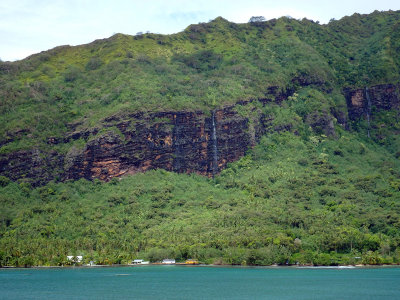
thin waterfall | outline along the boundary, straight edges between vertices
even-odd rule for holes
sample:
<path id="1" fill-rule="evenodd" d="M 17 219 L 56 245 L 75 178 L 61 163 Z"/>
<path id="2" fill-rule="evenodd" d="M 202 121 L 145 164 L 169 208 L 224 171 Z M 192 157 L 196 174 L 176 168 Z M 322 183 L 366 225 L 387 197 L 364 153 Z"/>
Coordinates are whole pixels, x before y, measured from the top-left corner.
<path id="1" fill-rule="evenodd" d="M 365 93 L 367 101 L 367 109 L 366 113 L 367 117 L 367 130 L 368 138 L 370 138 L 370 120 L 371 106 L 371 102 L 368 90 L 368 87 L 365 87 Z"/>
<path id="2" fill-rule="evenodd" d="M 217 173 L 218 169 L 218 157 L 217 138 L 216 126 L 215 117 L 215 112 L 213 109 L 212 114 L 212 130 L 211 134 L 212 146 L 213 161 L 212 168 L 213 176 Z"/>

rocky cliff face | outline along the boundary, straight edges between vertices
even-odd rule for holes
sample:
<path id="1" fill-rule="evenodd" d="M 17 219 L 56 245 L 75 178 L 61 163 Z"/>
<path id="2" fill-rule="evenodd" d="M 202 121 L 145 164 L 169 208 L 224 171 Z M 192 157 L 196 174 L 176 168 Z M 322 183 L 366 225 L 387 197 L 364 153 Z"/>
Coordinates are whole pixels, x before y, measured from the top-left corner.
<path id="1" fill-rule="evenodd" d="M 158 168 L 181 173 L 196 173 L 211 177 L 223 169 L 230 162 L 236 161 L 266 133 L 273 131 L 291 130 L 291 128 L 275 128 L 271 125 L 274 117 L 264 115 L 248 102 L 243 103 L 206 113 L 202 112 L 177 111 L 129 114 L 112 116 L 103 120 L 101 127 L 82 131 L 72 128 L 63 140 L 48 138 L 48 144 L 66 143 L 81 139 L 85 140 L 85 145 L 81 148 L 73 146 L 64 156 L 54 151 L 43 152 L 36 149 L 11 153 L 0 157 L 0 174 L 14 180 L 26 178 L 35 185 L 40 185 L 52 180 L 64 180 L 81 178 L 107 180 L 112 178 Z M 355 120 L 379 110 L 400 109 L 400 85 L 388 84 L 353 90 L 346 90 L 345 95 L 348 107 L 349 119 Z M 334 135 L 334 126 L 331 116 L 315 116 L 311 114 L 306 121 L 316 130 L 328 135 Z M 286 97 L 279 95 L 273 98 L 276 103 L 280 103 Z M 272 99 L 261 99 L 261 103 L 265 105 Z M 241 106 L 246 113 L 239 113 Z"/>
<path id="2" fill-rule="evenodd" d="M 63 169 L 59 167 L 63 165 L 64 160 L 63 156 L 54 151 L 47 152 L 45 153 L 37 149 L 26 151 L 20 151 L 11 153 L 5 156 L 0 157 L 0 175 L 5 176 L 13 180 L 24 179 L 29 179 L 29 181 L 35 185 L 45 184 L 51 180 L 60 180 L 64 175 Z"/>
<path id="3" fill-rule="evenodd" d="M 225 167 L 227 163 L 232 162 L 242 157 L 249 148 L 256 143 L 264 132 L 264 118 L 262 114 L 254 109 L 249 117 L 241 116 L 233 106 L 206 113 L 200 111 L 196 112 L 169 112 L 141 113 L 109 117 L 103 121 L 101 129 L 97 128 L 84 131 L 71 131 L 62 142 L 51 138 L 47 142 L 51 144 L 67 142 L 83 138 L 87 144 L 82 148 L 72 147 L 66 155 L 61 155 L 55 152 L 45 153 L 36 150 L 15 152 L 0 158 L 0 174 L 14 180 L 28 177 L 34 185 L 39 185 L 54 179 L 63 180 L 84 178 L 106 180 L 126 174 L 131 174 L 159 168 L 182 173 L 195 173 L 211 176 Z"/>
<path id="4" fill-rule="evenodd" d="M 182 173 L 197 173 L 210 176 L 222 169 L 230 162 L 239 159 L 252 144 L 262 135 L 261 116 L 259 116 L 255 128 L 250 122 L 248 118 L 240 117 L 233 107 L 228 107 L 206 115 L 202 112 L 163 112 L 143 114 L 134 114 L 106 119 L 104 125 L 108 130 L 93 137 L 88 142 L 85 148 L 80 150 L 72 149 L 65 158 L 66 179 L 75 179 L 83 177 L 89 179 L 97 178 L 104 180 L 123 175 L 159 168 Z"/>
<path id="5" fill-rule="evenodd" d="M 350 120 L 357 120 L 366 115 L 374 112 L 375 111 L 398 109 L 400 108 L 400 85 L 387 84 L 383 84 L 366 88 L 353 90 L 345 89 L 345 95 L 347 103 L 349 116 Z"/>

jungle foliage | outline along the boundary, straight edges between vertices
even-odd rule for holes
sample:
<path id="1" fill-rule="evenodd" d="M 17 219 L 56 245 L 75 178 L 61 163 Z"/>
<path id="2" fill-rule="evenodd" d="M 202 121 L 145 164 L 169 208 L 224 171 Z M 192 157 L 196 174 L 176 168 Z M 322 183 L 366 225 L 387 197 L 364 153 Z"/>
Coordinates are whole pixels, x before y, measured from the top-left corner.
<path id="1" fill-rule="evenodd" d="M 400 263 L 400 162 L 378 146 L 367 144 L 355 135 L 342 130 L 340 138 L 335 141 L 319 135 L 311 135 L 306 139 L 291 133 L 276 133 L 262 138 L 259 144 L 244 157 L 230 166 L 213 179 L 195 175 L 179 174 L 157 170 L 113 180 L 109 182 L 79 180 L 74 182 L 53 183 L 33 189 L 23 183 L 2 181 L 0 200 L 2 206 L 0 218 L 0 265 L 67 265 L 66 255 L 83 255 L 86 262 L 93 260 L 97 263 L 126 263 L 135 258 L 146 258 L 156 262 L 169 256 L 180 260 L 195 258 L 208 263 L 249 264 L 298 263 L 327 265 L 358 263 Z"/>

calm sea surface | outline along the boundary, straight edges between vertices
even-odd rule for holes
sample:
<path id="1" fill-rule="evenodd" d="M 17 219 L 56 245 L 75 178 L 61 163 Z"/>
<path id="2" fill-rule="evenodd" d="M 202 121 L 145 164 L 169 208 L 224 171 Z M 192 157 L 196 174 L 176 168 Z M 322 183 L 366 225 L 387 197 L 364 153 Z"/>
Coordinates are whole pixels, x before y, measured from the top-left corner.
<path id="1" fill-rule="evenodd" d="M 271 268 L 219 267 L 157 266 L 138 266 L 132 267 L 64 268 L 40 269 L 0 269 L 0 299 L 354 299 L 400 299 L 400 268 L 395 267 L 381 268 L 359 268 L 349 269 L 327 268 L 301 268 L 283 267 Z"/>

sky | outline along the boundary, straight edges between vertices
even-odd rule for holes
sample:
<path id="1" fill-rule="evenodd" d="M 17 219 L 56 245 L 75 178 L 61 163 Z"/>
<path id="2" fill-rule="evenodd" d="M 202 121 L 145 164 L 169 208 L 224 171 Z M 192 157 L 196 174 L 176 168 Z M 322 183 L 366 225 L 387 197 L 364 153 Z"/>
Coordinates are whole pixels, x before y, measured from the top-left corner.
<path id="1" fill-rule="evenodd" d="M 165 0 L 113 0 L 109 1 L 103 0 L 0 0 L 0 60 L 5 61 L 13 61 L 22 59 L 32 54 L 47 50 L 62 45 L 76 45 L 89 43 L 97 39 L 107 38 L 116 33 L 121 33 L 133 35 L 139 32 L 148 32 L 166 34 L 180 32 L 190 25 L 208 21 L 220 16 L 233 22 L 240 23 L 245 23 L 253 16 L 263 16 L 267 19 L 278 18 L 282 16 L 290 16 L 297 19 L 307 18 L 322 23 L 328 23 L 331 18 L 338 19 L 356 12 L 363 14 L 370 13 L 374 11 L 400 10 L 400 0 L 394 0 L 300 0 Z"/>

